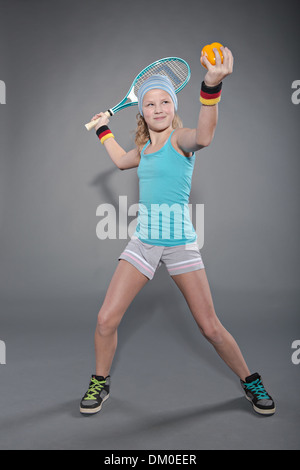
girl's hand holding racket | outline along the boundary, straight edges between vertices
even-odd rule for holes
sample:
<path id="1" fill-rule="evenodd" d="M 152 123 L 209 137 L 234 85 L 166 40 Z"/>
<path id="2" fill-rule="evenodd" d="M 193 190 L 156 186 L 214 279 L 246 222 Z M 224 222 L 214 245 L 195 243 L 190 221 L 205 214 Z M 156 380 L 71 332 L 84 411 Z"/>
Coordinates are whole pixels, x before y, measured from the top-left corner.
<path id="1" fill-rule="evenodd" d="M 108 117 L 106 113 L 100 113 L 95 115 L 94 115 L 91 120 L 92 121 L 96 120 L 98 121 L 94 128 L 96 132 L 101 126 L 106 125 L 110 122 L 109 121 Z"/>
<path id="2" fill-rule="evenodd" d="M 215 47 L 213 50 L 215 54 L 216 61 L 215 65 L 212 65 L 206 56 L 202 55 L 200 61 L 205 64 L 208 71 L 207 72 L 204 78 L 204 81 L 206 85 L 211 87 L 216 86 L 227 76 L 231 74 L 233 70 L 233 64 L 234 60 L 231 51 L 226 47 L 221 46 L 221 50 L 223 55 L 223 63 L 219 51 Z"/>

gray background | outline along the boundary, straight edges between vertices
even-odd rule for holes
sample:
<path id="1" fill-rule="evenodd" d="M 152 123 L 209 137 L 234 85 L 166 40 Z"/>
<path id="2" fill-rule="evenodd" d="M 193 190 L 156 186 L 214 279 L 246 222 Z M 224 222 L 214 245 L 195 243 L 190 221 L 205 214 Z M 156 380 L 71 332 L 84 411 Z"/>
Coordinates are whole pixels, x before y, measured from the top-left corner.
<path id="1" fill-rule="evenodd" d="M 292 341 L 300 339 L 299 304 L 299 106 L 291 104 L 292 81 L 300 80 L 298 2 L 245 1 L 155 0 L 101 2 L 97 0 L 0 1 L 0 77 L 7 85 L 6 105 L 0 105 L 0 279 L 1 313 L 0 337 L 7 345 L 6 365 L 0 365 L 0 449 L 299 449 L 299 366 L 292 364 Z M 264 420 L 254 414 L 242 394 L 237 380 L 200 335 L 182 296 L 163 267 L 132 303 L 119 328 L 119 344 L 112 371 L 112 396 L 98 416 L 82 418 L 77 408 L 94 368 L 93 337 L 97 314 L 126 240 L 99 240 L 96 235 L 97 206 L 108 202 L 118 208 L 118 195 L 128 195 L 128 206 L 139 201 L 136 169 L 120 172 L 103 151 L 93 132 L 88 133 L 83 126 L 93 114 L 113 106 L 122 98 L 136 73 L 153 61 L 166 56 L 182 56 L 190 65 L 193 76 L 179 96 L 179 113 L 186 127 L 195 127 L 199 111 L 199 90 L 206 71 L 198 62 L 203 45 L 219 40 L 231 49 L 235 58 L 234 73 L 224 81 L 217 133 L 210 147 L 197 153 L 190 203 L 205 205 L 205 242 L 201 250 L 219 318 L 236 338 L 252 371 L 259 370 L 278 407 L 277 415 Z M 110 125 L 120 144 L 128 150 L 133 147 L 136 107 L 111 117 Z"/>

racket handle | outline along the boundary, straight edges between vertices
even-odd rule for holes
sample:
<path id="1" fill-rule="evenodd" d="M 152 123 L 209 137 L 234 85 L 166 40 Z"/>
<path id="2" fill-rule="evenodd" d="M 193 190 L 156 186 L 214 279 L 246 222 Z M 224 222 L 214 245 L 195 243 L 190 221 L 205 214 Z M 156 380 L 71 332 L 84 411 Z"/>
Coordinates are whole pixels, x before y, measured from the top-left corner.
<path id="1" fill-rule="evenodd" d="M 89 123 L 85 124 L 86 129 L 89 131 L 94 128 L 95 128 L 95 127 L 101 118 L 93 120 L 92 119 Z M 112 115 L 109 111 L 105 111 L 107 112 L 104 112 L 108 117 Z"/>

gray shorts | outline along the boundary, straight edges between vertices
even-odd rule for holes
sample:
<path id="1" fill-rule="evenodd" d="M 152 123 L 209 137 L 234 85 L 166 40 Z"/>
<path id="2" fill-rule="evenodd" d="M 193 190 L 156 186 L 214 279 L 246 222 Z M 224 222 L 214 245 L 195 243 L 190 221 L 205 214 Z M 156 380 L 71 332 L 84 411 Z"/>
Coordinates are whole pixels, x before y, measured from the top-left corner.
<path id="1" fill-rule="evenodd" d="M 200 250 L 197 242 L 176 246 L 161 246 L 151 245 L 143 242 L 137 238 L 132 238 L 118 259 L 123 259 L 129 262 L 137 268 L 137 269 L 151 280 L 154 276 L 155 272 L 161 265 L 163 262 L 171 276 L 205 268 L 201 256 Z"/>

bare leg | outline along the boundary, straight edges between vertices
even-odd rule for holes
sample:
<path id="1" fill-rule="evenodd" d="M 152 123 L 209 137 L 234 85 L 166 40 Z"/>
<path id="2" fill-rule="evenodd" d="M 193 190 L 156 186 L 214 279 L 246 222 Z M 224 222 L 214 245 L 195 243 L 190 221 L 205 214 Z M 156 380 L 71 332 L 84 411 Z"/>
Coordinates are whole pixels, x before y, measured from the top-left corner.
<path id="1" fill-rule="evenodd" d="M 125 260 L 120 260 L 110 283 L 102 306 L 98 315 L 98 321 L 95 333 L 95 347 L 96 369 L 96 375 L 102 376 L 106 377 L 109 373 L 116 349 L 117 345 L 117 329 L 125 312 L 134 298 L 146 283 L 149 279 L 143 274 L 138 271 L 135 267 Z"/>
<path id="2" fill-rule="evenodd" d="M 172 276 L 172 278 L 183 294 L 198 326 L 201 332 L 214 347 L 217 352 L 224 361 L 233 371 L 238 377 L 244 381 L 246 377 L 250 375 L 250 372 L 239 348 L 235 340 L 223 326 L 217 317 L 214 307 L 210 289 L 206 274 L 205 269 Z"/>

